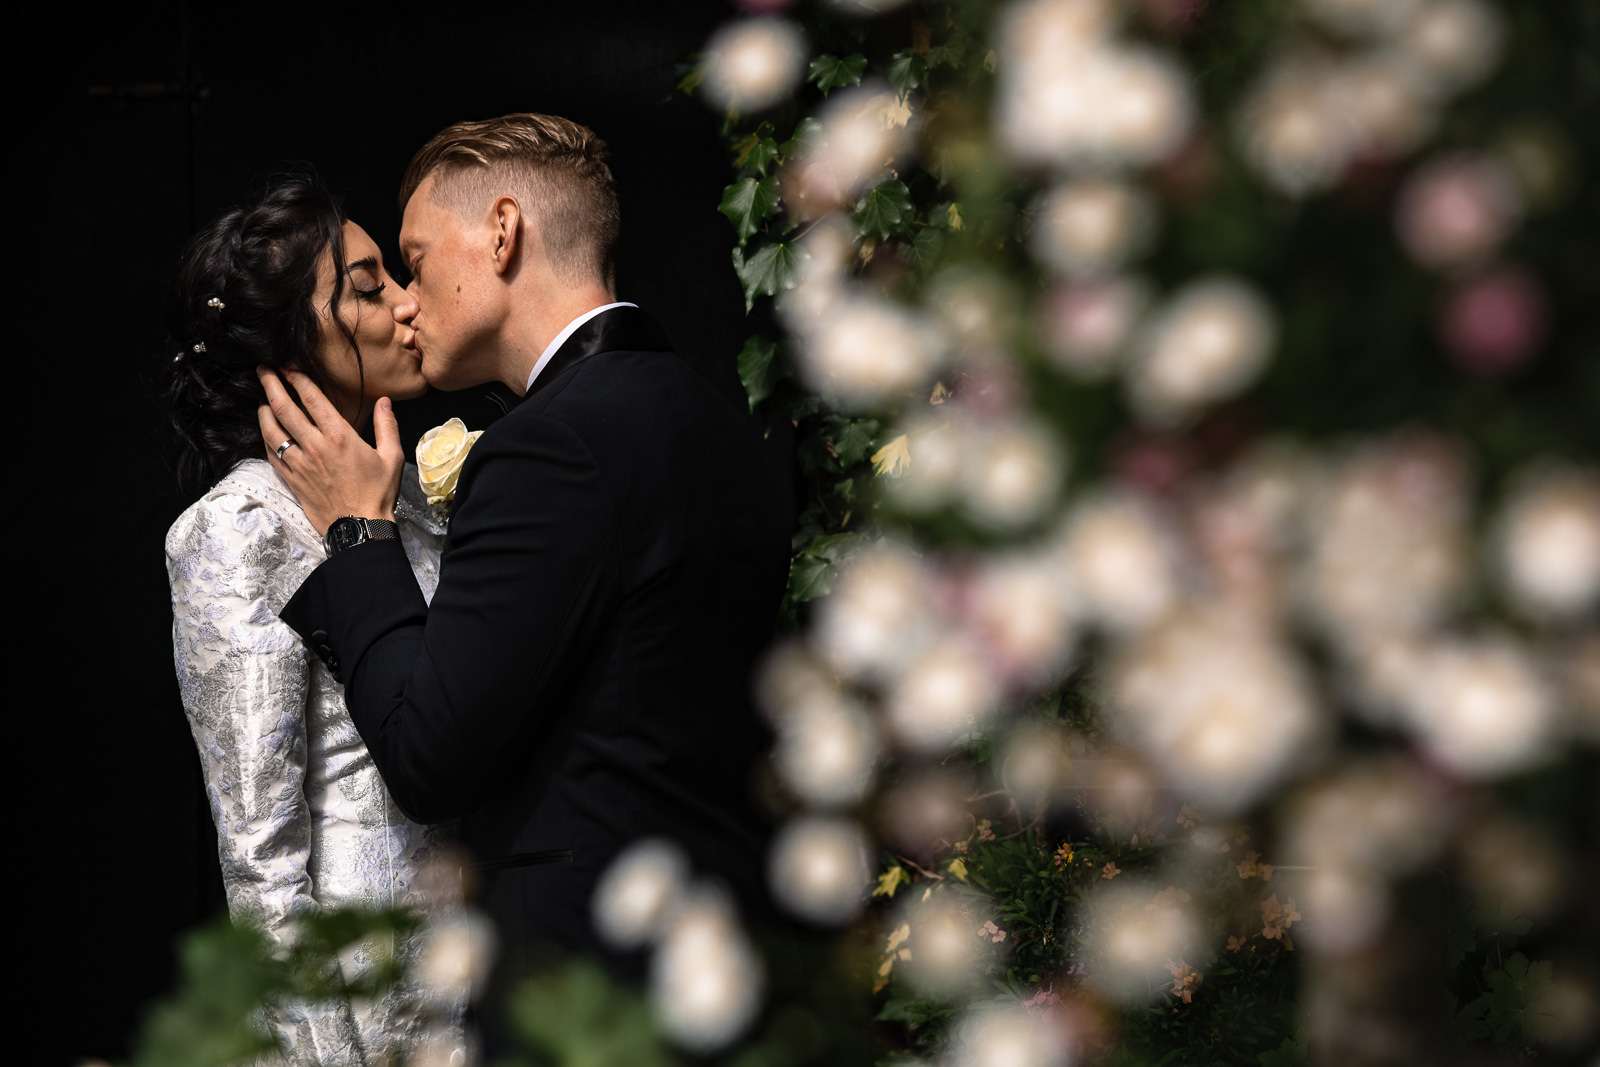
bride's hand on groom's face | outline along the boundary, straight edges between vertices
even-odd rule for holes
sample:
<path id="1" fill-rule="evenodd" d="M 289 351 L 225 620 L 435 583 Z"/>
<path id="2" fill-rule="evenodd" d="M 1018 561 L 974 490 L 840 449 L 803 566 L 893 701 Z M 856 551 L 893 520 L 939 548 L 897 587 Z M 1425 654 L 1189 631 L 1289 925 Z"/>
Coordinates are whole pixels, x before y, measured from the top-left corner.
<path id="1" fill-rule="evenodd" d="M 376 449 L 369 446 L 308 377 L 292 370 L 284 373 L 305 409 L 295 403 L 277 373 L 258 367 L 258 374 L 269 401 L 257 411 L 268 459 L 297 497 L 308 519 L 319 532 L 325 532 L 335 519 L 345 516 L 392 519 L 404 457 L 396 422 L 387 397 L 379 400 L 373 415 Z"/>

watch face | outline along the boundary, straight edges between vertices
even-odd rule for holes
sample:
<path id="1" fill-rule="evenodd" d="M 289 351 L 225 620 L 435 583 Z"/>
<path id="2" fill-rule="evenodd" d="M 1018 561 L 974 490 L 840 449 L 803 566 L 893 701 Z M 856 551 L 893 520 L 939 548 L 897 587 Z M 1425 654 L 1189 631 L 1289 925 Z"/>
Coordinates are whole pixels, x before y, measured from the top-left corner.
<path id="1" fill-rule="evenodd" d="M 335 520 L 328 529 L 325 540 L 330 554 L 359 543 L 363 540 L 363 530 L 359 519 L 347 516 Z"/>

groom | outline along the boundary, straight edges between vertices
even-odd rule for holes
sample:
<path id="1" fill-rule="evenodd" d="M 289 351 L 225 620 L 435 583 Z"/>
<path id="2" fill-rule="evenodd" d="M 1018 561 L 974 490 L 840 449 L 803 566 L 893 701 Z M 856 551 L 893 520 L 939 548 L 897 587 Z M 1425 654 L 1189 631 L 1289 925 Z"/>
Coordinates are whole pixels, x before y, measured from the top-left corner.
<path id="1" fill-rule="evenodd" d="M 760 899 L 765 836 L 747 787 L 765 738 L 750 698 L 750 669 L 769 638 L 786 574 L 790 515 L 781 472 L 773 471 L 747 413 L 718 395 L 679 358 L 644 312 L 613 298 L 612 252 L 620 218 L 602 143 L 588 129 L 558 117 L 522 114 L 448 127 L 420 150 L 403 178 L 401 246 L 418 308 L 410 322 L 428 382 L 447 390 L 498 380 L 525 398 L 476 442 L 460 474 L 436 597 L 425 605 L 391 525 L 354 520 L 391 520 L 402 453 L 387 400 L 377 404 L 375 451 L 364 443 L 301 374 L 288 375 L 307 411 L 297 408 L 275 375 L 262 375 L 269 401 L 259 415 L 266 442 L 294 441 L 270 457 L 318 529 L 329 529 L 330 552 L 281 614 L 344 682 L 351 715 L 397 803 L 418 822 L 454 821 L 478 865 L 478 889 L 514 968 L 538 962 L 544 949 L 607 955 L 590 922 L 590 893 L 610 861 L 632 840 L 659 835 L 680 843 L 697 871 L 727 883 L 742 900 Z"/>

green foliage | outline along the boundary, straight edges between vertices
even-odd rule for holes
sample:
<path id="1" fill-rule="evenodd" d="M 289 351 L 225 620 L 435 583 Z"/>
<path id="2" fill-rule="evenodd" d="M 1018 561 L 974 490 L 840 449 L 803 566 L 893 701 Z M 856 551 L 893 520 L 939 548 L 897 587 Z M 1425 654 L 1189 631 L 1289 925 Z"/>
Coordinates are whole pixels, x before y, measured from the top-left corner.
<path id="1" fill-rule="evenodd" d="M 609 1067 L 618 1063 L 644 1067 L 667 1067 L 677 1061 L 670 1053 L 643 997 L 636 991 L 618 984 L 591 961 L 570 961 L 541 972 L 519 987 L 512 998 L 511 1015 L 536 1062 L 571 1067 Z"/>
<path id="2" fill-rule="evenodd" d="M 141 1030 L 131 1067 L 205 1067 L 244 1062 L 277 1046 L 253 1025 L 253 1014 L 259 1005 L 283 994 L 288 984 L 286 969 L 272 963 L 267 955 L 265 941 L 256 931 L 223 923 L 190 934 L 180 948 L 180 986 L 173 996 L 153 1009 Z"/>
<path id="3" fill-rule="evenodd" d="M 818 87 L 824 95 L 836 88 L 859 84 L 868 64 L 867 57 L 858 53 L 842 57 L 831 55 L 822 55 L 815 58 L 809 64 L 807 80 Z"/>
<path id="4" fill-rule="evenodd" d="M 888 180 L 868 189 L 856 205 L 855 217 L 860 233 L 879 241 L 905 234 L 916 210 L 908 187 L 900 180 Z"/>
<path id="5" fill-rule="evenodd" d="M 752 177 L 740 180 L 727 188 L 719 205 L 719 211 L 732 222 L 742 244 L 760 229 L 762 223 L 777 212 L 779 205 L 778 183 L 775 177 L 756 178 Z"/>
<path id="6" fill-rule="evenodd" d="M 777 360 L 777 344 L 760 337 L 751 337 L 746 342 L 738 357 L 738 372 L 752 409 L 768 398 L 787 369 Z"/>
<path id="7" fill-rule="evenodd" d="M 1532 962 L 1519 951 L 1507 959 L 1503 967 L 1489 972 L 1486 979 L 1488 989 L 1462 1008 L 1458 1017 L 1464 1034 L 1470 1039 L 1480 1040 L 1487 1038 L 1499 1043 L 1509 1042 L 1515 1038 L 1532 1039 L 1536 1032 L 1529 1026 L 1531 1010 L 1550 988 L 1553 966 L 1548 962 Z"/>
<path id="8" fill-rule="evenodd" d="M 795 285 L 801 254 L 796 244 L 780 242 L 766 245 L 747 258 L 742 248 L 734 248 L 733 259 L 736 272 L 744 288 L 747 310 L 753 307 L 755 299 L 760 296 L 772 296 Z"/>

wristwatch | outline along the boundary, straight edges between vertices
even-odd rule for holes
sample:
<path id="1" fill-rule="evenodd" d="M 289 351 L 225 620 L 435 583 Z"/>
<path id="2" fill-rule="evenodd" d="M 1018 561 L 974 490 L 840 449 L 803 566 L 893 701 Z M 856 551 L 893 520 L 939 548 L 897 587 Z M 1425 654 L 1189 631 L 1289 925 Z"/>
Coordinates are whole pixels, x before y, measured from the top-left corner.
<path id="1" fill-rule="evenodd" d="M 380 540 L 397 540 L 399 536 L 397 524 L 393 520 L 359 518 L 351 516 L 345 516 L 335 520 L 329 527 L 324 538 L 325 546 L 330 557 L 340 551 L 369 541 Z"/>

